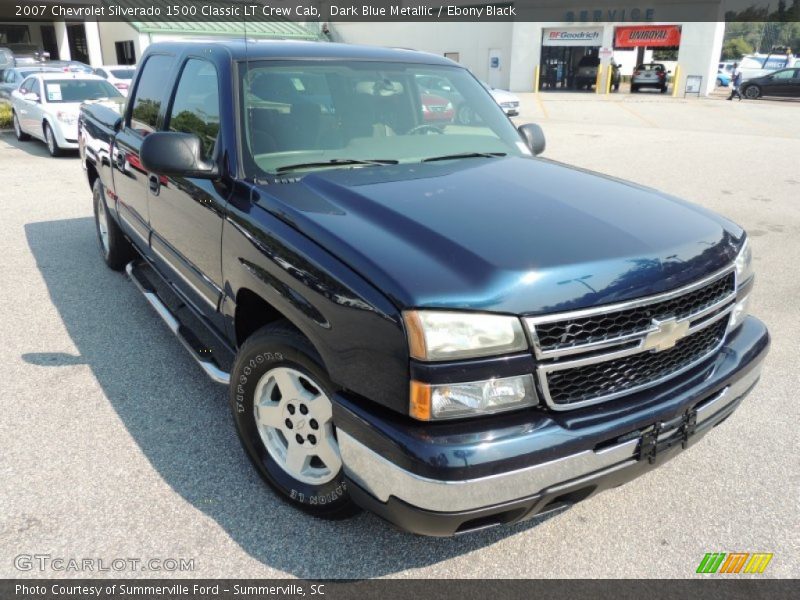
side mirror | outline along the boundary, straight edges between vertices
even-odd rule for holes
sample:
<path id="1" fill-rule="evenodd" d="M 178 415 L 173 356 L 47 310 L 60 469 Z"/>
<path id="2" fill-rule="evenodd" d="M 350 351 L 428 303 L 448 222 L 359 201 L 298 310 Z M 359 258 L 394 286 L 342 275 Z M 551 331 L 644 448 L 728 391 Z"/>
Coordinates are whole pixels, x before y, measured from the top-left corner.
<path id="1" fill-rule="evenodd" d="M 36 103 L 39 103 L 40 101 L 39 95 L 33 92 L 28 92 L 21 95 L 24 100 Z"/>
<path id="2" fill-rule="evenodd" d="M 123 123 L 123 119 L 124 118 L 121 117 L 117 118 L 113 125 L 113 130 L 116 134 L 117 133 L 122 129 Z"/>
<path id="3" fill-rule="evenodd" d="M 202 144 L 200 139 L 196 134 L 173 132 L 155 132 L 146 136 L 142 143 L 140 151 L 140 160 L 146 170 L 160 175 L 209 179 L 217 178 L 218 170 L 215 164 L 202 158 Z"/>
<path id="4" fill-rule="evenodd" d="M 539 155 L 545 150 L 546 144 L 544 133 L 540 126 L 536 124 L 523 124 L 518 129 L 526 144 L 534 155 Z"/>

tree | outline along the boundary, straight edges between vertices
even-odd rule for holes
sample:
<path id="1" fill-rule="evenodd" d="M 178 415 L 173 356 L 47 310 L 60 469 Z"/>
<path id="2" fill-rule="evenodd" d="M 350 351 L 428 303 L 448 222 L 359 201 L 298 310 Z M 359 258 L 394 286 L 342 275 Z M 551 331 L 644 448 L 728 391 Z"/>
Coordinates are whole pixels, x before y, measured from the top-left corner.
<path id="1" fill-rule="evenodd" d="M 741 59 L 742 56 L 753 52 L 753 47 L 743 38 L 734 38 L 726 40 L 723 44 L 722 53 L 722 60 L 736 60 Z"/>

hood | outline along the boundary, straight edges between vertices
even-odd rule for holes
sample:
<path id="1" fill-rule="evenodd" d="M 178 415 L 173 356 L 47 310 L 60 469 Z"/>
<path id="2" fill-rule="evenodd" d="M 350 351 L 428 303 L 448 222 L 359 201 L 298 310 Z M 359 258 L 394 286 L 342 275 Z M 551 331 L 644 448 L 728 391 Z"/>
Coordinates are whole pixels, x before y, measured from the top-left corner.
<path id="1" fill-rule="evenodd" d="M 713 213 L 649 189 L 544 160 L 509 157 L 320 171 L 305 176 L 297 182 L 260 186 L 255 202 L 317 242 L 389 296 L 398 307 L 442 307 L 527 314 L 569 310 L 659 293 L 689 283 L 731 263 L 742 240 L 743 230 Z"/>

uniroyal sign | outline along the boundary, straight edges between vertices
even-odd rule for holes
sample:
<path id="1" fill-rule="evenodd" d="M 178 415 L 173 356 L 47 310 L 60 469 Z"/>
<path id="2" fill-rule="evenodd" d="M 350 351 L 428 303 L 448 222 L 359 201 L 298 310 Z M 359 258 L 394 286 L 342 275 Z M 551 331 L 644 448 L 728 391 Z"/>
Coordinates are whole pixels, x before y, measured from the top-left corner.
<path id="1" fill-rule="evenodd" d="M 602 43 L 602 28 L 588 27 L 590 28 L 555 28 L 543 30 L 543 46 L 600 46 Z"/>
<path id="2" fill-rule="evenodd" d="M 666 47 L 679 46 L 681 37 L 681 27 L 678 25 L 661 25 L 657 26 L 619 26 L 615 28 L 615 48 L 650 47 Z"/>

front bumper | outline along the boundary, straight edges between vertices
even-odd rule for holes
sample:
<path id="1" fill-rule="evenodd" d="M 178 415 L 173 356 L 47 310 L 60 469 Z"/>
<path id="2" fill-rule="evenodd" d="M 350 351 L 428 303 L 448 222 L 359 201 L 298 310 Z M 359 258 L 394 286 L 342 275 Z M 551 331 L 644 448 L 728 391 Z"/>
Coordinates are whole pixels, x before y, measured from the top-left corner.
<path id="1" fill-rule="evenodd" d="M 383 412 L 377 414 L 356 401 L 338 395 L 334 410 L 340 448 L 352 497 L 359 504 L 405 530 L 426 535 L 450 535 L 504 523 L 512 523 L 573 504 L 603 490 L 617 486 L 655 468 L 695 442 L 732 413 L 757 382 L 770 340 L 763 323 L 749 316 L 713 359 L 664 384 L 620 400 L 556 415 L 533 410 L 483 420 L 419 425 Z"/>

